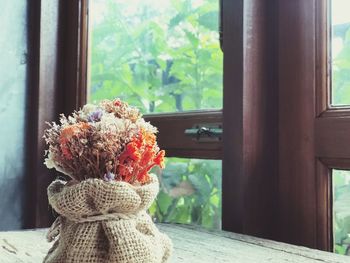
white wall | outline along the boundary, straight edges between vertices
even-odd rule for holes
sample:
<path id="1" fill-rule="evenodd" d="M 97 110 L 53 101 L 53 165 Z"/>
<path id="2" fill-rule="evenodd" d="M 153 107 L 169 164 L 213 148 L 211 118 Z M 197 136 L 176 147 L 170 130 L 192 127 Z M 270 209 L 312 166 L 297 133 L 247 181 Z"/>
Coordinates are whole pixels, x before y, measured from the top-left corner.
<path id="1" fill-rule="evenodd" d="M 13 229 L 21 228 L 23 222 L 24 184 L 24 136 L 26 96 L 26 77 L 27 27 L 27 1 L 23 0 L 0 0 L 0 230 Z"/>

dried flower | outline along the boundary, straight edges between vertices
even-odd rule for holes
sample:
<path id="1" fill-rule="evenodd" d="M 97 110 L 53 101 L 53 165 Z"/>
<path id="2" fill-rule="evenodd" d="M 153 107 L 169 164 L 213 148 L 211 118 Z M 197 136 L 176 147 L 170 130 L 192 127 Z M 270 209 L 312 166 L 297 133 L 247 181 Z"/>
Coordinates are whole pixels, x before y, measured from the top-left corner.
<path id="1" fill-rule="evenodd" d="M 44 136 L 45 140 L 48 145 L 47 156 L 45 163 L 48 168 L 53 168 L 69 176 L 76 181 L 81 181 L 88 178 L 99 178 L 107 181 L 122 180 L 131 183 L 146 183 L 149 179 L 149 170 L 156 165 L 164 167 L 164 151 L 160 150 L 156 142 L 156 135 L 157 129 L 149 123 L 144 120 L 138 110 L 119 99 L 112 100 L 114 101 L 107 100 L 101 101 L 98 105 L 90 104 L 85 105 L 81 110 L 73 112 L 71 116 L 66 117 L 61 115 L 59 124 L 51 123 L 46 131 Z"/>
<path id="2" fill-rule="evenodd" d="M 148 182 L 149 178 L 149 170 L 156 165 L 164 167 L 164 151 L 160 151 L 157 145 L 155 135 L 142 129 L 137 136 L 136 136 L 126 145 L 125 149 L 119 158 L 119 165 L 117 171 L 124 181 L 131 182 L 136 180 L 142 183 Z"/>
<path id="3" fill-rule="evenodd" d="M 91 112 L 88 116 L 88 121 L 91 122 L 96 122 L 100 121 L 103 114 L 103 111 L 100 109 L 95 110 L 97 111 Z"/>
<path id="4" fill-rule="evenodd" d="M 109 181 L 110 182 L 115 180 L 115 175 L 113 173 L 109 172 L 104 175 L 104 179 L 105 181 Z"/>

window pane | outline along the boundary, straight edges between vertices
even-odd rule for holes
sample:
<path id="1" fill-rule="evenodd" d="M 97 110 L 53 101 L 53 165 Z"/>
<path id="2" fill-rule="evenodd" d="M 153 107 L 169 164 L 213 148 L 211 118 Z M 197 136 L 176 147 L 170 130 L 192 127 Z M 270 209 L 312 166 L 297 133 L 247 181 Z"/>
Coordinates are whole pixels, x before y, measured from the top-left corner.
<path id="1" fill-rule="evenodd" d="M 180 111 L 222 108 L 222 55 L 218 39 L 219 4 L 218 0 L 113 0 L 90 0 L 90 22 L 89 92 L 89 101 L 97 101 L 102 99 L 119 97 L 133 105 L 137 106 L 145 113 L 173 112 Z"/>
<path id="2" fill-rule="evenodd" d="M 350 11 L 350 0 L 330 0 L 331 6 L 331 29 L 332 33 L 331 40 L 332 79 L 331 105 L 338 106 L 350 105 Z"/>
<path id="3" fill-rule="evenodd" d="M 217 160 L 205 160 L 177 158 L 166 158 L 166 168 L 163 170 L 154 170 L 159 178 L 161 189 L 155 202 L 150 209 L 150 213 L 156 222 L 166 222 L 188 224 L 196 224 L 211 229 L 221 229 L 221 161 Z"/>
<path id="4" fill-rule="evenodd" d="M 333 224 L 334 246 L 334 252 L 345 255 L 350 255 L 350 171 L 337 170 L 333 170 Z"/>

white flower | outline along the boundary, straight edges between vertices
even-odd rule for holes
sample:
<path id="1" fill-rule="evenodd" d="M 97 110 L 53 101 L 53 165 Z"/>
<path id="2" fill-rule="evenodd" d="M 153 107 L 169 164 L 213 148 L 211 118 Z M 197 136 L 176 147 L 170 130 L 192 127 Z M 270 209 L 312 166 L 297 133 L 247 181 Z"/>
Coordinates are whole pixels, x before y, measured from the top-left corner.
<path id="1" fill-rule="evenodd" d="M 92 112 L 97 111 L 95 110 L 99 107 L 97 105 L 91 104 L 87 104 L 85 105 L 84 105 L 81 111 L 86 115 L 90 114 Z"/>
<path id="2" fill-rule="evenodd" d="M 53 169 L 53 168 L 57 170 L 57 171 L 67 175 L 69 176 L 69 174 L 63 170 L 60 166 L 59 167 L 53 159 L 52 152 L 49 151 L 47 158 L 46 157 L 44 163 L 48 169 Z"/>
<path id="3" fill-rule="evenodd" d="M 45 158 L 44 164 L 45 164 L 47 168 L 52 169 L 52 168 L 56 168 L 55 162 L 51 159 L 51 155 L 52 155 L 50 151 L 47 158 Z"/>
<path id="4" fill-rule="evenodd" d="M 158 131 L 156 127 L 150 124 L 150 122 L 147 122 L 143 119 L 139 119 L 136 121 L 136 125 L 140 128 L 142 128 L 149 132 L 153 133 L 157 133 Z"/>
<path id="5" fill-rule="evenodd" d="M 124 132 L 127 124 L 125 123 L 130 122 L 130 120 L 120 119 L 121 118 L 116 118 L 113 113 L 107 113 L 103 115 L 100 122 L 99 123 L 99 127 L 97 128 L 103 132 L 110 132 L 117 133 Z"/>

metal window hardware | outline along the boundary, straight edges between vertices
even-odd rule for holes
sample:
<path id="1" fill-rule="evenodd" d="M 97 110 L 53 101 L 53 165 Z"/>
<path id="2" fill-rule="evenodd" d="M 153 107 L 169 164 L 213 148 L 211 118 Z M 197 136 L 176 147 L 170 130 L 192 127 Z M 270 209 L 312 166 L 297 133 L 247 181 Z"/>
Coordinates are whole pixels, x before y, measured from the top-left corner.
<path id="1" fill-rule="evenodd" d="M 217 142 L 222 140 L 222 125 L 220 124 L 211 123 L 207 124 L 197 124 L 192 127 L 193 128 L 187 129 L 185 131 L 185 135 L 192 137 L 193 140 L 200 142 Z"/>

